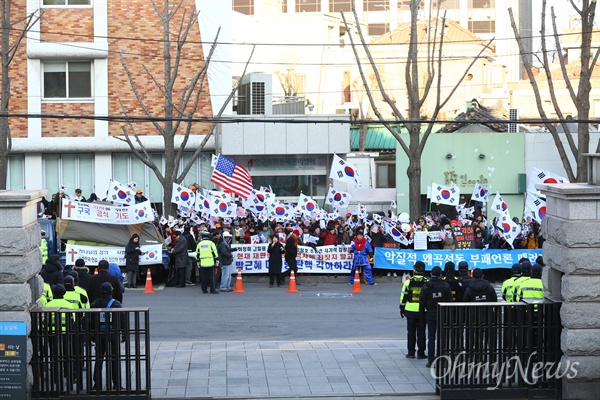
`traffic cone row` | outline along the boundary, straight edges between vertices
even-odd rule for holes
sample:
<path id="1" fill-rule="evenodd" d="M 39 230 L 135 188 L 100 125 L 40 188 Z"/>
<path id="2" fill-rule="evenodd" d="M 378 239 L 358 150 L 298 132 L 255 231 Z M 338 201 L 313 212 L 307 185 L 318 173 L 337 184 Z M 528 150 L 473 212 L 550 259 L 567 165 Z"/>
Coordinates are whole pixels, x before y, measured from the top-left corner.
<path id="1" fill-rule="evenodd" d="M 355 274 L 353 285 L 351 292 L 352 293 L 361 293 L 363 292 L 361 288 L 360 277 L 358 269 L 356 267 Z"/>
<path id="2" fill-rule="evenodd" d="M 146 278 L 146 282 L 144 291 L 141 293 L 146 294 L 156 294 L 156 293 L 153 288 L 152 278 L 151 276 L 151 272 L 150 268 L 148 268 Z"/>
<path id="3" fill-rule="evenodd" d="M 238 268 L 238 273 L 237 275 L 235 288 L 233 292 L 234 293 L 245 293 L 243 286 L 241 270 L 242 269 Z"/>
<path id="4" fill-rule="evenodd" d="M 299 293 L 297 289 L 295 274 L 293 270 L 292 269 L 290 276 L 289 286 L 287 292 L 288 293 Z"/>

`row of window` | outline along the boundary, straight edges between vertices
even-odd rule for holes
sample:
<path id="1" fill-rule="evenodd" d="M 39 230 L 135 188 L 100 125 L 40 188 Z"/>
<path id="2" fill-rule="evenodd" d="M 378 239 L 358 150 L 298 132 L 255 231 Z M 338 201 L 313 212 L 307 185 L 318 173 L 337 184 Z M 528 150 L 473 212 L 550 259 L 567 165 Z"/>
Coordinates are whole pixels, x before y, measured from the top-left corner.
<path id="1" fill-rule="evenodd" d="M 94 184 L 94 154 L 45 154 L 43 158 L 43 187 L 47 189 L 50 197 L 62 185 L 66 185 L 66 193 L 73 194 L 76 188 L 81 188 L 84 196 L 88 198 L 91 193 L 95 193 L 100 199 L 105 197 L 109 182 Z M 112 171 L 113 179 L 125 184 L 135 182 L 149 200 L 159 203 L 163 202 L 161 185 L 152 171 L 133 155 L 128 153 L 114 153 L 112 159 Z M 301 192 L 312 197 L 321 197 L 326 195 L 328 189 L 329 179 L 324 175 L 288 175 L 271 176 L 253 176 L 253 187 L 269 186 L 280 196 L 298 196 Z M 195 162 L 183 182 L 185 185 L 198 184 L 206 187 L 210 186 L 210 176 L 212 171 L 210 154 L 202 154 Z M 9 166 L 7 188 L 14 190 L 23 190 L 25 186 L 25 163 L 23 154 L 17 154 L 9 156 Z M 394 188 L 396 175 L 395 168 L 395 163 L 377 164 L 376 188 Z M 161 154 L 153 154 L 152 158 L 157 165 L 162 166 L 164 161 Z M 179 170 L 180 172 L 191 158 L 191 153 L 186 153 L 183 158 Z"/>
<path id="2" fill-rule="evenodd" d="M 321 12 L 321 0 L 295 0 L 295 12 Z M 390 7 L 390 0 L 363 0 L 363 11 L 389 11 Z M 254 0 L 233 0 L 233 10 L 246 15 L 254 15 Z M 329 12 L 351 12 L 352 6 L 352 0 L 329 0 Z M 436 0 L 432 0 L 432 7 L 436 8 L 439 2 L 440 9 L 447 10 L 456 10 L 460 9 L 461 0 Z M 467 7 L 470 9 L 487 9 L 495 7 L 495 0 L 467 0 Z M 409 10 L 410 6 L 411 0 L 397 0 L 397 8 L 400 10 Z M 287 14 L 288 8 L 287 0 L 279 0 L 278 11 Z"/>

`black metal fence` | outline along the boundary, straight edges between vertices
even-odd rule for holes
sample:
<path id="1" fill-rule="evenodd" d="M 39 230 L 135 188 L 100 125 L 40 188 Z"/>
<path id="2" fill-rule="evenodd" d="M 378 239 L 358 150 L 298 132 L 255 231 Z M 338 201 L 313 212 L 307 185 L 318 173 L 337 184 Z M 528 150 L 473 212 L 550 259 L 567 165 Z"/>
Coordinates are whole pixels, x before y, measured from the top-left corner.
<path id="1" fill-rule="evenodd" d="M 437 357 L 432 370 L 436 380 L 436 393 L 444 399 L 523 398 L 560 398 L 562 370 L 560 364 L 562 354 L 560 344 L 561 338 L 560 303 L 545 300 L 536 304 L 516 303 L 440 303 L 438 308 L 437 333 Z"/>
<path id="2" fill-rule="evenodd" d="M 55 308 L 42 308 L 31 311 L 32 323 L 31 338 L 33 350 L 32 360 L 33 380 L 32 399 L 84 399 L 95 398 L 118 399 L 151 399 L 149 308 L 93 309 L 74 310 Z"/>

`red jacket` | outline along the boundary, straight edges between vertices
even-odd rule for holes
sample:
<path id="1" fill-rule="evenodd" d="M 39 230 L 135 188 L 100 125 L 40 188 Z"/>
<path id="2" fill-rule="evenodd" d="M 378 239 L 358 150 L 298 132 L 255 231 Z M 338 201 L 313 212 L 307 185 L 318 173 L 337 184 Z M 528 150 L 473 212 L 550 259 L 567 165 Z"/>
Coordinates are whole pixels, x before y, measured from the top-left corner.
<path id="1" fill-rule="evenodd" d="M 326 231 L 321 233 L 321 237 L 323 240 L 323 244 L 324 246 L 331 245 L 335 245 L 339 244 L 338 240 L 338 236 L 337 233 L 331 233 L 330 231 Z"/>

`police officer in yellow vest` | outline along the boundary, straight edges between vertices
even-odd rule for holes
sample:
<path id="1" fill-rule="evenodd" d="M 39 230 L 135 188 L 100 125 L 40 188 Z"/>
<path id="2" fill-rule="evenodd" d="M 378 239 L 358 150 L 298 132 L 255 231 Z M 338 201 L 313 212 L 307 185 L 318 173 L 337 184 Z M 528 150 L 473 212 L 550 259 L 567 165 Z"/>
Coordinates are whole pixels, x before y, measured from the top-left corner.
<path id="1" fill-rule="evenodd" d="M 201 285 L 203 293 L 208 293 L 207 285 L 210 285 L 210 293 L 215 294 L 219 293 L 215 290 L 214 273 L 214 268 L 216 265 L 219 258 L 218 252 L 215 244 L 211 239 L 208 231 L 200 231 L 201 239 L 197 245 L 196 250 L 196 256 L 199 262 L 201 279 Z"/>
<path id="2" fill-rule="evenodd" d="M 531 271 L 531 277 L 528 279 L 522 282 L 519 288 L 519 291 L 516 296 L 515 301 L 530 300 L 528 301 L 537 300 L 544 300 L 544 288 L 542 280 L 542 266 L 538 264 L 533 264 Z"/>
<path id="3" fill-rule="evenodd" d="M 51 338 L 48 342 L 50 354 L 54 361 L 62 364 L 62 368 L 59 369 L 66 378 L 68 373 L 67 362 L 59 360 L 59 355 L 69 354 L 70 352 L 67 330 L 72 324 L 74 315 L 59 311 L 48 313 L 45 326 L 56 339 Z M 64 299 L 64 295 L 66 292 L 65 287 L 61 284 L 57 284 L 52 287 L 53 299 L 45 304 L 43 308 L 59 308 L 69 310 L 74 308 L 72 303 Z M 67 377 L 72 379 L 74 377 Z"/>
<path id="4" fill-rule="evenodd" d="M 89 302 L 88 301 L 87 296 L 82 295 L 81 293 L 75 290 L 75 286 L 73 276 L 67 275 L 64 279 L 64 284 L 66 291 L 64 297 L 64 299 L 68 301 L 73 304 L 73 308 L 78 309 L 89 308 Z M 88 305 L 86 308 L 85 304 Z"/>
<path id="5" fill-rule="evenodd" d="M 507 302 L 511 302 L 515 301 L 514 296 L 515 283 L 521 276 L 521 264 L 516 262 L 511 268 L 511 272 L 512 276 L 504 281 L 501 288 L 502 294 L 503 299 Z"/>
<path id="6" fill-rule="evenodd" d="M 45 237 L 45 231 L 41 230 L 41 241 L 39 247 L 41 254 L 42 260 L 42 264 L 45 264 L 48 258 L 48 246 L 47 241 Z"/>
<path id="7" fill-rule="evenodd" d="M 43 307 L 50 301 L 53 299 L 52 290 L 50 284 L 44 282 L 42 293 L 42 294 L 38 300 Z"/>
<path id="8" fill-rule="evenodd" d="M 423 285 L 428 280 L 424 277 L 425 269 L 425 264 L 421 261 L 417 261 L 414 266 L 414 273 L 412 278 L 408 279 L 404 282 L 400 299 L 400 314 L 402 318 L 407 317 L 407 340 L 408 344 L 406 358 L 415 358 L 415 349 L 418 347 L 417 359 L 423 359 L 427 358 L 425 353 L 426 345 L 426 327 L 425 320 L 421 320 L 419 313 L 419 298 Z"/>

